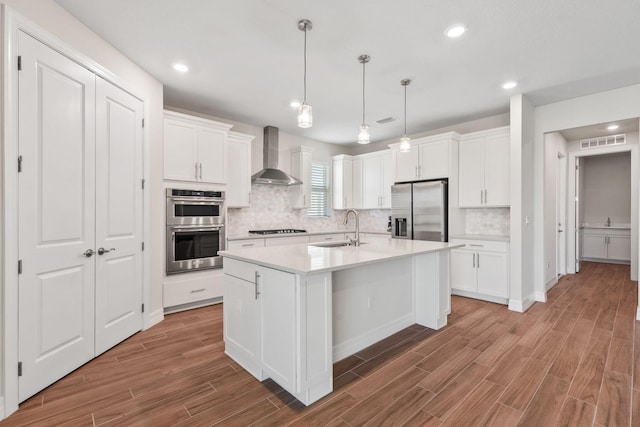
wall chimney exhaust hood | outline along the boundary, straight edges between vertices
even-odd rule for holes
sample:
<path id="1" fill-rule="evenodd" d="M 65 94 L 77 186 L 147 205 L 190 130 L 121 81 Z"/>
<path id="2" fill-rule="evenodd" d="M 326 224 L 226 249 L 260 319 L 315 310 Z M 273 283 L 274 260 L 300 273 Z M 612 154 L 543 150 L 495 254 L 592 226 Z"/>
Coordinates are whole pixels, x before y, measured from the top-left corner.
<path id="1" fill-rule="evenodd" d="M 277 127 L 267 125 L 264 129 L 263 154 L 263 169 L 252 175 L 252 183 L 289 186 L 303 184 L 300 180 L 286 173 L 278 168 L 278 139 L 279 131 Z"/>

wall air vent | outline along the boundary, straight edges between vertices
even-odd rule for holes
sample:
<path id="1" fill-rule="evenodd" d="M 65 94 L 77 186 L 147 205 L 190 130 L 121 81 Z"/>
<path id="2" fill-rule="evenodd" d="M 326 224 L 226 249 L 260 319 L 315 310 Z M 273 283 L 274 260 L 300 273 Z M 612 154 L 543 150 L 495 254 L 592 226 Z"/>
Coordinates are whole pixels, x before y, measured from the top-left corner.
<path id="1" fill-rule="evenodd" d="M 385 124 L 398 120 L 396 117 L 389 116 L 375 121 L 377 122 L 375 123 L 381 124 Z"/>
<path id="2" fill-rule="evenodd" d="M 603 147 L 608 146 L 626 144 L 626 134 L 619 134 L 617 135 L 613 135 L 594 138 L 580 140 L 580 149 L 587 149 Z"/>

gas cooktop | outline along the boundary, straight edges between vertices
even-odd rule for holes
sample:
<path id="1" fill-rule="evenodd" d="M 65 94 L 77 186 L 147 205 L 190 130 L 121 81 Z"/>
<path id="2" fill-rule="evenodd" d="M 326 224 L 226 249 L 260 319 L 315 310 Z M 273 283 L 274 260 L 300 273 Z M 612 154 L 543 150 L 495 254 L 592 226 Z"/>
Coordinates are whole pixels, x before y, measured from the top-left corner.
<path id="1" fill-rule="evenodd" d="M 274 234 L 280 234 L 301 233 L 305 233 L 306 231 L 307 230 L 299 229 L 272 229 L 270 230 L 251 230 L 250 229 L 249 234 L 257 234 L 261 235 Z"/>

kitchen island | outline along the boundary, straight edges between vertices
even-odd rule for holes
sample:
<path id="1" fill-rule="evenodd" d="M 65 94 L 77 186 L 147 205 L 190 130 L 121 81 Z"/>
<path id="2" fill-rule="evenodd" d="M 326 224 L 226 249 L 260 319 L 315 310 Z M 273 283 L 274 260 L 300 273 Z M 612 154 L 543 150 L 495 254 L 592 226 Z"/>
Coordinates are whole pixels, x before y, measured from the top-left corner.
<path id="1" fill-rule="evenodd" d="M 332 364 L 414 323 L 436 329 L 445 327 L 450 310 L 449 250 L 456 246 L 445 243 L 390 239 L 386 241 L 365 242 L 360 246 L 339 246 L 340 242 L 311 245 L 303 244 L 274 247 L 238 249 L 220 252 L 224 258 L 224 337 L 226 354 L 259 380 L 272 379 L 307 406 L 333 391 Z"/>

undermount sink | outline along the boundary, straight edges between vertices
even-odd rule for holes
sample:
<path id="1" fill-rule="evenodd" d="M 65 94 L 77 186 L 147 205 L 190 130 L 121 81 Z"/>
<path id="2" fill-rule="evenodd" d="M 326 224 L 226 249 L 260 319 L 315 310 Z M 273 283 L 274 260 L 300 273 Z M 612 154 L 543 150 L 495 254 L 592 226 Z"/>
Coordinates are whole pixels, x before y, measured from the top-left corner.
<path id="1" fill-rule="evenodd" d="M 313 243 L 309 244 L 309 246 L 320 247 L 327 247 L 331 248 L 340 247 L 355 246 L 355 244 L 349 241 L 338 241 L 334 242 L 321 242 Z M 360 245 L 366 244 L 366 242 L 360 242 Z"/>

